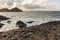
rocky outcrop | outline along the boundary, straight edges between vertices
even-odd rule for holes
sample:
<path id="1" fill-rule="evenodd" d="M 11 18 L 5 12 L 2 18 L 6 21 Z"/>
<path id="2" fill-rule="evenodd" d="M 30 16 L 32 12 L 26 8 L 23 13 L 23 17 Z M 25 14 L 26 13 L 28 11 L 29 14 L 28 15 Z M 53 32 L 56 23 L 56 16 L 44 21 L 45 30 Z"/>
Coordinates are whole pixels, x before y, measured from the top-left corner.
<path id="1" fill-rule="evenodd" d="M 27 24 L 25 24 L 25 23 L 21 21 L 17 21 L 16 26 L 17 27 L 19 27 L 21 29 L 27 28 Z"/>

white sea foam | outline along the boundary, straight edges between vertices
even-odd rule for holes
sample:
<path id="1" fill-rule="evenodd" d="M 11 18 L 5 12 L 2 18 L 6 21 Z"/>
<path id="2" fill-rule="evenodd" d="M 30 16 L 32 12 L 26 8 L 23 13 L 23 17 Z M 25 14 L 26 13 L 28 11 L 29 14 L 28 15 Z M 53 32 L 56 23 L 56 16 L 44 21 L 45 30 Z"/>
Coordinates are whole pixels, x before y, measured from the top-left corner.
<path id="1" fill-rule="evenodd" d="M 43 23 L 46 23 L 51 21 L 57 21 L 60 20 L 60 17 L 59 16 L 60 14 L 58 14 L 56 13 L 56 15 L 55 15 L 55 13 L 53 14 L 53 12 L 50 12 L 50 13 L 48 12 L 46 13 L 44 12 L 43 14 L 42 12 L 31 12 L 29 13 L 29 12 L 25 12 L 25 13 L 15 13 L 13 12 L 13 13 L 6 13 L 4 12 L 4 13 L 2 12 L 2 13 L 0 13 L 0 15 L 3 15 L 7 17 L 11 18 L 9 19 L 11 21 L 11 23 L 7 23 L 8 20 L 5 21 L 2 21 L 2 23 L 6 24 L 2 28 L 0 28 L 0 32 L 9 31 L 10 30 L 18 29 L 19 27 L 16 27 L 16 23 L 17 23 L 17 21 L 22 21 L 27 24 L 27 27 L 30 27 L 31 26 L 39 25 Z M 30 21 L 35 21 L 32 23 L 26 23 Z M 56 17 L 56 16 L 58 16 Z M 48 13 L 49 13 L 49 14 Z M 51 13 L 51 14 L 50 14 Z"/>
<path id="2" fill-rule="evenodd" d="M 9 31 L 9 30 L 18 29 L 18 27 L 16 27 L 16 22 L 18 21 L 22 21 L 27 24 L 27 28 L 28 27 L 36 25 L 39 25 L 43 23 L 46 23 L 52 21 L 56 21 L 60 20 L 60 19 L 53 18 L 52 20 L 51 18 L 47 19 L 43 20 L 45 19 L 39 19 L 27 18 L 23 19 L 25 18 L 20 18 L 22 19 L 11 19 L 11 23 L 9 24 L 8 25 L 7 21 L 3 21 L 1 22 L 5 24 L 0 30 L 0 32 Z M 26 22 L 30 22 L 28 21 L 34 21 L 34 22 L 29 24 L 29 23 Z"/>

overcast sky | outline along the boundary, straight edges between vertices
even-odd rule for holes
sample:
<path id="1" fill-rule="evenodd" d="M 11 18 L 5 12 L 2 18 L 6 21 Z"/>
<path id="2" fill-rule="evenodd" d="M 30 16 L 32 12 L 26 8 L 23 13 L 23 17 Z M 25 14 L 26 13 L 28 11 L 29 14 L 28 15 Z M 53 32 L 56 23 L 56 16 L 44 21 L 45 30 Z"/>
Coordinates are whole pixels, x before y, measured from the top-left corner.
<path id="1" fill-rule="evenodd" d="M 22 4 L 24 4 L 23 7 L 27 8 L 31 9 L 30 8 L 32 9 L 39 8 L 37 9 L 42 8 L 44 9 L 47 5 L 46 4 L 47 1 L 49 2 L 47 4 L 49 5 L 48 8 L 50 5 L 54 7 L 56 6 L 54 5 L 59 6 L 60 6 L 60 0 L 22 0 L 21 1 Z M 14 1 L 12 0 L 7 0 L 7 4 L 10 5 L 12 5 Z M 20 2 L 18 0 L 16 1 L 19 2 L 18 5 Z M 41 3 L 42 3 L 42 4 L 41 5 Z M 43 5 L 43 6 L 42 7 L 42 5 Z M 46 5 L 46 6 L 45 7 L 45 5 Z M 57 8 L 58 8 L 58 7 L 57 6 Z"/>
<path id="2" fill-rule="evenodd" d="M 53 5 L 60 6 L 60 0 L 52 0 L 48 3 L 51 5 Z"/>
<path id="3" fill-rule="evenodd" d="M 49 5 L 57 5 L 57 6 L 60 5 L 60 0 L 51 0 L 49 1 Z M 25 1 L 25 3 L 29 4 L 28 3 L 31 3 L 32 1 L 37 1 L 36 3 L 38 3 L 38 1 L 42 2 L 42 1 L 45 1 L 45 0 L 22 0 Z M 10 1 L 10 0 L 7 0 L 9 3 L 12 3 L 13 0 Z M 47 1 L 47 0 L 46 0 Z"/>

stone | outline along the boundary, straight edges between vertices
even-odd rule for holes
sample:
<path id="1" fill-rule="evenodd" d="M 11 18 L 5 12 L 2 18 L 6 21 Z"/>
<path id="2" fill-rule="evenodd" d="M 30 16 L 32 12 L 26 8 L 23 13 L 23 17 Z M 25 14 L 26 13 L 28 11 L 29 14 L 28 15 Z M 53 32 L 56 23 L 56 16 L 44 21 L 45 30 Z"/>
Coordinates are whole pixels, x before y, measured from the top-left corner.
<path id="1" fill-rule="evenodd" d="M 21 29 L 28 27 L 27 26 L 24 22 L 20 21 L 17 21 L 16 26 L 20 28 Z"/>

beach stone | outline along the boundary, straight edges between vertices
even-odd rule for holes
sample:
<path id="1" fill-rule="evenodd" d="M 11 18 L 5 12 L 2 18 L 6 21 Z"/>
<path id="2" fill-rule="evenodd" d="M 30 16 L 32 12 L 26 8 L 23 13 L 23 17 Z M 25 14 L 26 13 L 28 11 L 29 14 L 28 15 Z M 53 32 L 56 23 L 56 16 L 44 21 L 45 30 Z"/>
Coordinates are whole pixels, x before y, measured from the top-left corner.
<path id="1" fill-rule="evenodd" d="M 60 21 L 50 21 L 52 22 L 44 23 L 40 25 L 31 26 L 23 30 L 22 29 L 18 29 L 12 30 L 5 32 L 0 32 L 0 40 L 60 40 Z"/>

